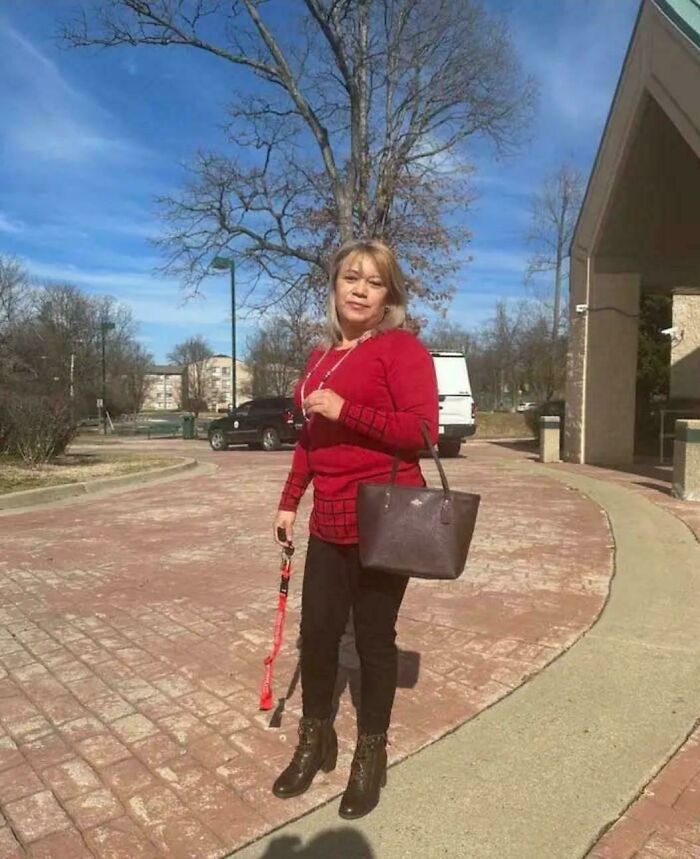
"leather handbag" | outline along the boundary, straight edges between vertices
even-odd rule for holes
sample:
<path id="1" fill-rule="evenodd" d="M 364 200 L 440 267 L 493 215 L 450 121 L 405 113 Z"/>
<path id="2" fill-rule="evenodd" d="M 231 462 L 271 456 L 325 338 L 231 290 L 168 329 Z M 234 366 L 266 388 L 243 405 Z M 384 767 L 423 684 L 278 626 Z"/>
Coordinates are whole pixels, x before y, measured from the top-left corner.
<path id="1" fill-rule="evenodd" d="M 362 568 L 427 579 L 457 579 L 464 569 L 480 503 L 480 495 L 461 491 L 451 490 L 438 455 L 430 440 L 426 426 L 421 427 L 426 444 L 438 469 L 442 485 L 441 489 L 399 485 L 395 483 L 399 462 L 398 454 L 394 459 L 390 482 L 386 484 L 363 483 L 359 485 L 357 502 L 360 560 Z"/>

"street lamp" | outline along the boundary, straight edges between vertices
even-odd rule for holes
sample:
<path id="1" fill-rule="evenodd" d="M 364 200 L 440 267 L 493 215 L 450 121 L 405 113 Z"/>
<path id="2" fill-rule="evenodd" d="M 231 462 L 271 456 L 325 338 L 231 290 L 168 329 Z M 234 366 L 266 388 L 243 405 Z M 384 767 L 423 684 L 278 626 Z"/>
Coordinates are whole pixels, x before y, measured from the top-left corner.
<path id="1" fill-rule="evenodd" d="M 82 338 L 77 338 L 71 343 L 69 382 L 69 392 L 71 415 L 71 424 L 75 425 L 75 364 L 76 352 L 75 350 L 76 344 L 84 344 L 85 340 Z"/>
<path id="2" fill-rule="evenodd" d="M 236 324 L 235 301 L 235 260 L 231 257 L 216 256 L 211 262 L 211 268 L 219 270 L 230 270 L 231 315 L 232 372 L 231 374 L 232 388 L 232 405 L 235 410 L 236 404 Z"/>
<path id="3" fill-rule="evenodd" d="M 106 369 L 105 346 L 106 332 L 115 328 L 115 324 L 106 320 L 102 320 L 100 326 L 101 332 L 102 384 L 101 407 L 101 415 L 103 427 L 103 434 L 107 435 L 107 422 L 106 399 Z"/>

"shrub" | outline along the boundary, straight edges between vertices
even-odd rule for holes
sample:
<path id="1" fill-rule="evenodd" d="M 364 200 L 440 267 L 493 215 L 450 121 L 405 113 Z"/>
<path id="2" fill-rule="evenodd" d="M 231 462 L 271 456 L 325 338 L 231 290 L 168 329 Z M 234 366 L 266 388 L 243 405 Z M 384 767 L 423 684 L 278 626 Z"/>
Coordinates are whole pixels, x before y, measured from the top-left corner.
<path id="1" fill-rule="evenodd" d="M 26 464 L 34 466 L 47 461 L 63 453 L 75 434 L 71 419 L 69 406 L 63 398 L 22 394 L 8 394 L 0 402 L 0 452 L 23 460 Z"/>
<path id="2" fill-rule="evenodd" d="M 10 428 L 9 415 L 6 402 L 4 399 L 0 399 L 0 455 L 8 453 L 10 442 Z"/>

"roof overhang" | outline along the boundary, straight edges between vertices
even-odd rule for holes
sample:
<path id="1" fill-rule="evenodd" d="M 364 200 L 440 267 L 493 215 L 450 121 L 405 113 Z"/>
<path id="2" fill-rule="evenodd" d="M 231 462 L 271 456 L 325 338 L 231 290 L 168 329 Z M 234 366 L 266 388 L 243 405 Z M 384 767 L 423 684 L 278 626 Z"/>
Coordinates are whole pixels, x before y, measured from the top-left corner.
<path id="1" fill-rule="evenodd" d="M 696 157 L 700 160 L 700 0 L 643 0 L 591 174 L 571 244 L 571 254 L 582 259 L 596 257 L 601 248 L 602 233 L 610 223 L 609 214 L 618 179 L 622 176 L 634 144 L 651 121 L 661 128 L 661 123 L 669 121 Z M 665 259 L 649 260 L 648 265 L 653 274 L 655 264 L 659 269 L 658 278 L 676 284 L 697 279 L 700 272 L 700 248 L 697 259 L 678 259 L 676 272 L 670 271 Z M 639 271 L 639 258 L 627 259 L 624 254 L 609 254 L 608 270 Z M 662 119 L 649 118 L 658 105 Z M 669 134 L 668 130 L 660 129 L 659 134 Z M 649 102 L 656 102 L 652 110 Z"/>

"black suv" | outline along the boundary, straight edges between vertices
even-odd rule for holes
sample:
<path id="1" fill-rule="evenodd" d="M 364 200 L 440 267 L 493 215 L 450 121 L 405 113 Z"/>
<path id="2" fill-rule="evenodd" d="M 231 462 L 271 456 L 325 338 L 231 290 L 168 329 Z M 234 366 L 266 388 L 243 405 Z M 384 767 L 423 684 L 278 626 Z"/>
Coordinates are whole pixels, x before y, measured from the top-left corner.
<path id="1" fill-rule="evenodd" d="M 303 417 L 291 397 L 269 397 L 254 399 L 243 403 L 225 417 L 214 419 L 209 426 L 208 433 L 209 442 L 213 450 L 218 451 L 226 450 L 229 445 L 247 443 L 251 449 L 262 449 L 268 451 L 279 450 L 283 443 L 295 443 L 303 424 Z"/>

